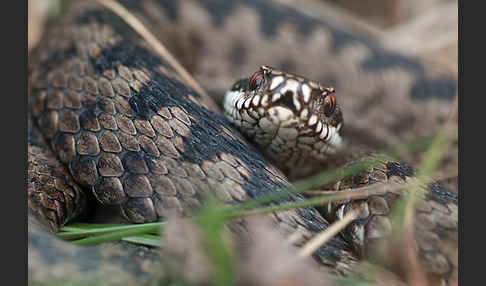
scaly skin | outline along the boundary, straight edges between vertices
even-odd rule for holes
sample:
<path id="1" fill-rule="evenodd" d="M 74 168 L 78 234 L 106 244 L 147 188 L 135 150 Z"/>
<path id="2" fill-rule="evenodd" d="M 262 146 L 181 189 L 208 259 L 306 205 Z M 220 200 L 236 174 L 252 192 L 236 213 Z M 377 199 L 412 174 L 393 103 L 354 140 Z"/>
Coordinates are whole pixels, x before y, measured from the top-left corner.
<path id="1" fill-rule="evenodd" d="M 60 174 L 71 190 L 85 189 L 87 197 L 93 195 L 104 204 L 119 206 L 121 215 L 133 223 L 163 219 L 169 211 L 176 210 L 185 215 L 192 214 L 210 189 L 224 202 L 231 203 L 244 201 L 290 185 L 285 176 L 262 157 L 213 107 L 212 100 L 196 93 L 182 83 L 168 65 L 151 51 L 147 44 L 116 16 L 95 4 L 79 1 L 47 29 L 47 33 L 29 59 L 30 81 L 30 109 L 33 120 L 50 146 L 35 150 L 35 144 L 29 146 L 29 165 L 47 159 L 37 155 L 50 148 L 66 168 L 48 176 Z M 343 110 L 352 130 L 365 130 L 383 118 L 366 117 L 363 121 L 353 121 L 365 112 L 364 107 L 391 107 L 389 81 L 380 79 L 394 73 L 377 53 L 371 53 L 371 63 L 351 72 L 357 59 L 373 48 L 366 40 L 346 34 L 343 45 L 295 57 L 289 54 L 288 46 L 276 45 L 281 41 L 310 48 L 326 43 L 326 35 L 334 35 L 323 22 L 280 7 L 254 1 L 232 4 L 185 1 L 179 4 L 168 1 L 155 2 L 121 1 L 149 24 L 159 37 L 172 45 L 184 45 L 178 52 L 190 54 L 191 69 L 211 92 L 221 94 L 237 78 L 265 62 L 281 68 L 283 61 L 293 61 L 289 69 L 325 82 L 321 70 L 338 74 L 348 71 L 349 90 L 345 93 L 353 95 L 355 107 L 351 105 L 351 99 L 343 100 Z M 47 280 L 56 276 L 47 270 L 48 257 L 66 257 L 59 254 L 77 248 L 38 232 L 33 223 L 29 225 L 29 258 L 42 257 L 28 267 L 33 280 Z M 283 235 L 300 234 L 299 245 L 329 225 L 313 207 L 269 215 Z M 432 87 L 438 82 L 427 76 L 418 63 L 402 59 L 396 76 L 393 102 L 398 105 L 412 102 L 409 92 L 423 86 Z M 315 258 L 335 274 L 348 274 L 358 257 L 343 239 L 336 237 L 315 253 Z M 31 220 L 38 222 L 34 215 L 40 215 L 44 224 L 52 229 L 68 220 L 77 210 L 63 211 L 71 200 L 58 200 L 53 215 L 45 215 L 49 196 L 30 196 Z M 274 22 L 272 12 L 296 19 L 306 19 L 311 31 L 302 31 L 306 40 L 291 39 L 293 35 L 283 33 L 290 25 Z M 390 145 L 397 142 L 387 137 L 399 121 L 394 116 L 387 127 L 380 125 L 365 139 L 373 145 Z M 88 251 L 70 259 L 75 273 L 99 273 L 83 262 L 93 260 Z M 243 19 L 255 19 L 256 11 L 269 15 L 267 25 L 247 26 L 250 34 L 234 26 Z M 398 131 L 400 141 L 413 134 L 420 123 Z M 314 67 L 309 64 L 314 59 L 313 55 L 326 58 L 327 67 Z M 135 280 L 146 278 L 146 272 L 135 269 L 126 273 Z M 427 103 L 422 105 L 410 117 L 417 119 L 431 106 Z M 437 114 L 421 124 L 431 124 L 445 114 Z M 237 65 L 225 57 L 231 55 L 244 61 Z M 60 246 L 53 248 L 43 247 L 38 243 L 44 241 Z M 266 46 L 263 35 L 272 41 L 273 52 Z M 327 57 L 323 52 L 336 50 L 339 56 Z M 342 83 L 343 75 L 334 77 L 337 89 Z M 390 114 L 400 117 L 404 113 L 391 109 Z M 33 184 L 37 193 L 44 191 L 40 184 Z M 218 6 L 226 8 L 226 16 L 217 11 Z M 187 35 L 198 38 L 187 45 Z M 377 90 L 385 96 L 375 102 Z M 258 51 L 244 50 L 247 43 Z M 59 170 L 63 168 L 60 163 L 50 162 Z M 194 13 L 189 24 L 186 13 Z M 128 267 L 130 263 L 122 263 L 117 269 Z M 294 196 L 291 201 L 302 200 L 301 196 Z M 442 279 L 450 279 L 451 269 Z M 216 47 L 219 42 L 220 51 L 216 57 Z M 449 90 L 439 94 L 447 98 Z M 179 54 L 184 64 L 187 58 Z M 331 68 L 341 62 L 339 68 Z M 193 5 L 190 11 L 186 5 Z"/>
<path id="2" fill-rule="evenodd" d="M 28 173 L 28 267 L 29 271 L 28 276 L 30 282 L 40 282 L 48 284 L 67 282 L 65 281 L 90 283 L 95 285 L 101 281 L 108 285 L 132 284 L 141 283 L 155 278 L 153 271 L 160 268 L 158 256 L 158 252 L 145 247 L 141 247 L 126 243 L 108 243 L 101 246 L 83 248 L 61 240 L 53 236 L 59 227 L 78 214 L 86 211 L 87 196 L 73 180 L 66 168 L 52 155 L 37 128 L 33 127 L 29 118 Z"/>
<path id="3" fill-rule="evenodd" d="M 147 222 L 162 219 L 174 209 L 187 216 L 193 213 L 209 191 L 226 203 L 236 203 L 268 193 L 289 185 L 284 175 L 268 163 L 255 149 L 250 147 L 223 116 L 208 109 L 206 103 L 211 99 L 205 99 L 176 79 L 174 74 L 123 21 L 104 9 L 91 3 L 79 3 L 52 27 L 31 58 L 31 89 L 30 106 L 33 119 L 59 159 L 68 169 L 75 181 L 103 204 L 119 206 L 122 216 L 132 222 Z M 287 235 L 296 231 L 301 233 L 300 244 L 327 227 L 327 223 L 312 207 L 271 215 L 280 231 Z M 347 243 L 338 237 L 316 253 L 316 258 L 336 273 L 348 273 L 356 258 L 347 249 Z M 300 195 L 289 200 L 303 200 Z M 56 220 L 60 222 L 67 221 L 66 217 Z"/>

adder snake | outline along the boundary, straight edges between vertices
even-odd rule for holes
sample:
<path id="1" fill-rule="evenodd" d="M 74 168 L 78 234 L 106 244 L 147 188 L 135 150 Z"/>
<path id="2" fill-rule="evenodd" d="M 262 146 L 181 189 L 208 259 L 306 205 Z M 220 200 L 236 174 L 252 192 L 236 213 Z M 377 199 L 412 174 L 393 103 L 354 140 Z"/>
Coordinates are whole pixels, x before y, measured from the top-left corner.
<path id="1" fill-rule="evenodd" d="M 192 214 L 210 191 L 225 203 L 237 203 L 269 193 L 290 185 L 284 173 L 269 163 L 235 128 L 219 110 L 213 99 L 198 94 L 184 83 L 123 20 L 91 1 L 80 1 L 72 4 L 62 16 L 49 26 L 41 42 L 29 58 L 29 104 L 32 121 L 29 134 L 29 219 L 44 227 L 44 232 L 39 232 L 34 223 L 29 228 L 29 267 L 33 279 L 44 279 L 58 275 L 56 268 L 69 261 L 72 273 L 102 274 L 103 268 L 90 267 L 94 261 L 108 259 L 114 252 L 121 262 L 108 267 L 134 281 L 146 271 L 139 256 L 133 263 L 126 254 L 141 255 L 129 247 L 110 251 L 98 247 L 83 251 L 47 235 L 78 215 L 94 203 L 93 197 L 103 205 L 115 206 L 126 220 L 137 223 L 163 219 L 171 211 L 176 210 L 184 215 Z M 253 91 L 251 101 L 228 98 L 224 105 L 235 107 L 227 112 L 237 116 L 233 121 L 236 126 L 251 127 L 256 121 L 266 131 L 264 120 L 272 121 L 271 111 L 243 110 L 262 103 L 266 95 L 268 104 L 274 104 L 274 119 L 293 117 L 298 110 L 305 122 L 296 117 L 292 124 L 315 137 L 293 141 L 297 137 L 294 131 L 284 130 L 269 137 L 254 129 L 243 128 L 246 138 L 255 137 L 256 144 L 262 144 L 271 161 L 286 168 L 305 158 L 300 152 L 310 150 L 309 156 L 324 158 L 328 151 L 336 149 L 340 142 L 353 141 L 359 146 L 382 148 L 430 131 L 446 115 L 442 111 L 420 116 L 447 104 L 455 93 L 454 80 L 431 74 L 417 61 L 385 50 L 372 40 L 331 23 L 270 2 L 247 1 L 120 1 L 158 35 L 219 102 L 227 89 L 240 77 L 250 75 L 263 63 L 336 86 L 336 96 L 334 89 L 292 74 L 265 67 L 246 79 L 235 84 L 230 92 Z M 315 253 L 314 258 L 334 273 L 347 274 L 351 272 L 364 244 L 380 235 L 389 224 L 387 214 L 399 195 L 387 194 L 329 207 L 324 218 L 315 208 L 306 208 L 269 215 L 282 235 L 300 233 L 299 246 L 343 215 L 343 206 L 367 209 L 346 231 L 359 235 L 358 239 L 344 240 L 345 235 L 335 237 Z M 435 183 L 417 211 L 417 241 L 424 268 L 446 282 L 457 273 L 457 213 L 457 196 Z M 376 182 L 403 181 L 413 173 L 411 166 L 396 162 L 386 162 L 381 166 L 342 182 L 336 189 L 354 188 Z M 267 87 L 280 92 L 274 98 L 260 92 Z M 375 111 L 383 107 L 390 112 L 381 117 Z M 414 110 L 403 108 L 420 99 L 425 104 L 413 104 Z M 290 201 L 302 200 L 301 195 L 295 195 Z M 341 110 L 346 119 L 344 128 Z"/>

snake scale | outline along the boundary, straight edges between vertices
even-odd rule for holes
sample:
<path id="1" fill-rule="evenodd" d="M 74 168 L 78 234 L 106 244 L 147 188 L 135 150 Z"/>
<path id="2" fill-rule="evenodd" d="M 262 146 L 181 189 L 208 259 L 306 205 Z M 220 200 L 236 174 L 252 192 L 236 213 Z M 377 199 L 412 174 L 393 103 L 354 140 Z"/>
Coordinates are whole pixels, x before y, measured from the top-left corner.
<path id="1" fill-rule="evenodd" d="M 92 1 L 76 1 L 49 27 L 40 43 L 29 57 L 29 182 L 29 278 L 36 281 L 75 275 L 101 277 L 107 273 L 116 273 L 121 281 L 142 281 L 157 258 L 151 250 L 123 244 L 81 249 L 59 240 L 48 233 L 85 212 L 87 208 L 113 206 L 125 220 L 137 223 L 161 220 L 174 210 L 186 216 L 193 214 L 209 191 L 225 203 L 239 203 L 291 185 L 284 173 L 269 163 L 225 117 L 211 98 L 199 94 L 185 84 L 164 60 L 160 59 L 151 49 L 123 20 Z M 222 103 L 225 92 L 242 76 L 250 76 L 264 63 L 282 70 L 291 71 L 336 87 L 336 100 L 344 112 L 343 142 L 367 147 L 384 148 L 431 131 L 446 115 L 446 108 L 456 93 L 455 81 L 429 73 L 418 61 L 385 50 L 364 35 L 341 28 L 340 24 L 313 17 L 286 6 L 260 0 L 228 1 L 120 1 L 154 32 L 214 97 L 216 103 Z M 386 215 L 399 195 L 389 194 L 329 206 L 322 216 L 315 208 L 305 208 L 269 215 L 282 235 L 299 234 L 297 245 L 301 245 L 352 208 L 366 209 L 345 231 L 362 234 L 358 240 L 346 240 L 346 234 L 335 237 L 315 253 L 313 258 L 334 274 L 350 274 L 365 243 L 386 233 L 389 221 Z M 457 195 L 447 191 L 438 184 L 431 184 L 429 192 L 417 210 L 416 239 L 423 267 L 432 275 L 446 282 L 457 275 Z M 385 162 L 381 165 L 329 188 L 335 190 L 358 187 L 377 182 L 405 182 L 413 173 L 413 168 L 405 163 Z M 301 201 L 303 196 L 295 195 L 289 201 Z M 390 111 L 384 118 L 379 109 Z"/>

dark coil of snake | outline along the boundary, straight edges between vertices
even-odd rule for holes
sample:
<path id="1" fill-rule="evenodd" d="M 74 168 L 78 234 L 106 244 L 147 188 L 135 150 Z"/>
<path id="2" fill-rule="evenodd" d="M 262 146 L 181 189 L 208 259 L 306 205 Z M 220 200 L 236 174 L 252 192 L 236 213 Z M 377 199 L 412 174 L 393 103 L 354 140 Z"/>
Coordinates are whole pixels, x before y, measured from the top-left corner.
<path id="1" fill-rule="evenodd" d="M 151 250 L 126 244 L 109 244 L 103 247 L 78 248 L 52 236 L 59 227 L 94 208 L 112 208 L 126 221 L 136 223 L 162 220 L 174 210 L 186 216 L 195 212 L 209 192 L 227 204 L 242 202 L 289 186 L 289 167 L 308 157 L 317 161 L 311 169 L 319 171 L 331 152 L 336 156 L 351 144 L 360 148 L 384 148 L 431 131 L 444 117 L 456 90 L 455 80 L 432 74 L 417 61 L 381 48 L 372 38 L 345 28 L 337 19 L 318 19 L 283 5 L 256 0 L 224 1 L 120 1 L 157 35 L 215 98 L 200 95 L 186 85 L 164 60 L 119 17 L 92 1 L 77 1 L 49 26 L 42 40 L 29 57 L 29 160 L 28 164 L 29 244 L 29 279 L 39 281 L 72 276 L 99 277 L 111 273 L 121 281 L 141 283 L 159 260 Z M 391 192 L 384 195 L 333 204 L 320 209 L 305 208 L 268 215 L 284 236 L 300 234 L 296 245 L 301 245 L 352 209 L 360 209 L 360 215 L 344 232 L 320 248 L 313 256 L 323 267 L 335 274 L 349 274 L 368 244 L 390 232 L 390 222 L 387 215 L 399 195 Z M 423 269 L 445 283 L 457 275 L 457 195 L 431 183 L 416 212 L 416 242 Z M 405 183 L 415 170 L 405 163 L 383 161 L 383 165 L 327 188 L 339 190 L 386 182 Z M 286 201 L 301 201 L 303 196 L 295 195 Z M 226 118 L 215 101 L 225 106 Z M 266 160 L 254 146 L 260 146 Z"/>

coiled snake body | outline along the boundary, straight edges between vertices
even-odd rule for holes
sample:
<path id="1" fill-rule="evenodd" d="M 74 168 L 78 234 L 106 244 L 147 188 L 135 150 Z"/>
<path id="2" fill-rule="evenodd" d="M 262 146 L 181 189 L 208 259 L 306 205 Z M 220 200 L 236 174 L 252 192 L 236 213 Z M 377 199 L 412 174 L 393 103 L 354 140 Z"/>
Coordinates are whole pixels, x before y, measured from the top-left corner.
<path id="1" fill-rule="evenodd" d="M 103 205 L 115 206 L 126 220 L 137 223 L 161 220 L 174 210 L 186 215 L 192 214 L 210 191 L 226 203 L 242 202 L 290 185 L 285 175 L 262 157 L 219 111 L 211 99 L 197 93 L 182 82 L 169 66 L 152 51 L 149 46 L 118 17 L 92 2 L 78 1 L 51 27 L 29 60 L 30 74 L 30 114 L 33 122 L 29 136 L 29 203 L 30 219 L 53 231 L 82 212 L 91 202 L 91 194 Z M 264 67 L 250 78 L 236 83 L 229 93 L 244 92 L 242 88 L 252 90 L 251 102 L 228 97 L 224 104 L 234 107 L 225 112 L 237 114 L 234 124 L 247 128 L 256 122 L 262 129 L 243 129 L 246 136 L 261 144 L 271 160 L 285 169 L 301 158 L 300 154 L 323 158 L 341 142 L 342 108 L 337 104 L 333 89 L 291 74 L 284 74 L 268 67 Z M 234 22 L 225 22 L 221 10 L 230 13 L 234 9 L 234 20 L 241 13 L 265 12 L 270 19 L 294 18 L 300 21 L 304 20 L 315 29 L 314 37 L 320 40 L 325 24 L 287 8 L 258 1 L 240 1 L 239 5 L 208 1 L 122 1 L 166 41 L 211 91 L 222 95 L 220 88 L 228 88 L 243 71 L 224 84 L 225 76 L 232 76 L 236 71 L 227 72 L 222 66 L 217 80 L 204 80 L 204 76 L 213 77 L 218 58 L 208 64 L 208 57 L 197 55 L 216 52 L 210 44 L 204 46 L 206 37 L 211 36 L 212 41 L 232 41 L 231 36 L 222 40 L 221 36 L 234 34 Z M 417 240 L 425 267 L 447 281 L 457 271 L 457 257 L 447 247 L 457 245 L 457 197 L 435 184 L 417 211 L 419 217 Z M 79 273 L 102 271 L 83 266 L 115 253 L 119 255 L 120 249 L 100 255 L 96 247 L 83 254 L 74 247 L 38 232 L 33 223 L 29 228 L 29 268 L 33 279 L 45 279 L 55 272 L 55 264 L 48 270 L 41 267 L 49 260 L 61 263 L 70 262 Z M 283 235 L 299 233 L 301 245 L 342 215 L 342 211 L 332 210 L 324 218 L 312 207 L 269 215 Z M 368 210 L 352 225 L 353 233 L 362 233 L 359 244 L 380 236 L 389 223 L 386 215 L 398 195 L 388 194 L 382 197 L 372 197 L 346 204 Z M 359 255 L 352 249 L 363 247 L 338 235 L 316 252 L 315 258 L 336 273 L 349 274 Z M 402 163 L 386 162 L 382 166 L 342 183 L 341 188 L 370 184 L 375 181 L 403 181 L 412 174 L 411 168 Z M 295 117 L 292 127 L 302 133 L 281 129 L 271 136 L 258 132 L 267 130 L 265 113 L 272 113 L 276 120 L 288 119 L 298 111 L 300 117 Z M 251 64 L 253 70 L 263 62 L 282 66 L 279 52 L 263 61 L 258 57 L 269 50 L 261 49 L 255 58 L 248 57 L 242 66 Z M 145 271 L 138 263 L 130 263 L 128 259 L 119 269 L 132 278 Z M 265 99 L 274 110 L 265 109 L 261 115 L 257 108 L 269 94 L 258 94 L 266 88 L 275 91 L 276 97 Z M 438 80 L 421 76 L 426 72 L 415 70 L 421 85 L 433 86 Z M 306 131 L 317 135 L 297 142 L 304 144 L 289 143 L 296 137 L 305 138 Z M 44 247 L 49 243 L 57 245 L 58 253 Z M 276 24 L 263 21 L 265 32 Z M 231 46 L 232 53 L 244 53 L 242 48 Z M 297 71 L 302 68 L 296 63 L 287 65 Z M 207 21 L 202 30 L 197 21 Z M 301 200 L 302 196 L 296 195 L 288 200 Z M 187 23 L 185 13 L 189 13 L 192 22 Z M 219 37 L 210 33 L 223 30 Z M 310 70 L 310 76 L 323 77 Z M 194 60 L 193 56 L 201 56 L 201 61 Z M 386 92 L 388 86 L 381 86 L 381 91 Z M 66 255 L 77 252 L 79 257 Z M 307 154 L 305 148 L 315 148 Z M 194 55 L 183 54 L 193 50 Z M 294 101 L 295 94 L 302 95 Z M 370 93 L 372 88 L 363 86 Z"/>

